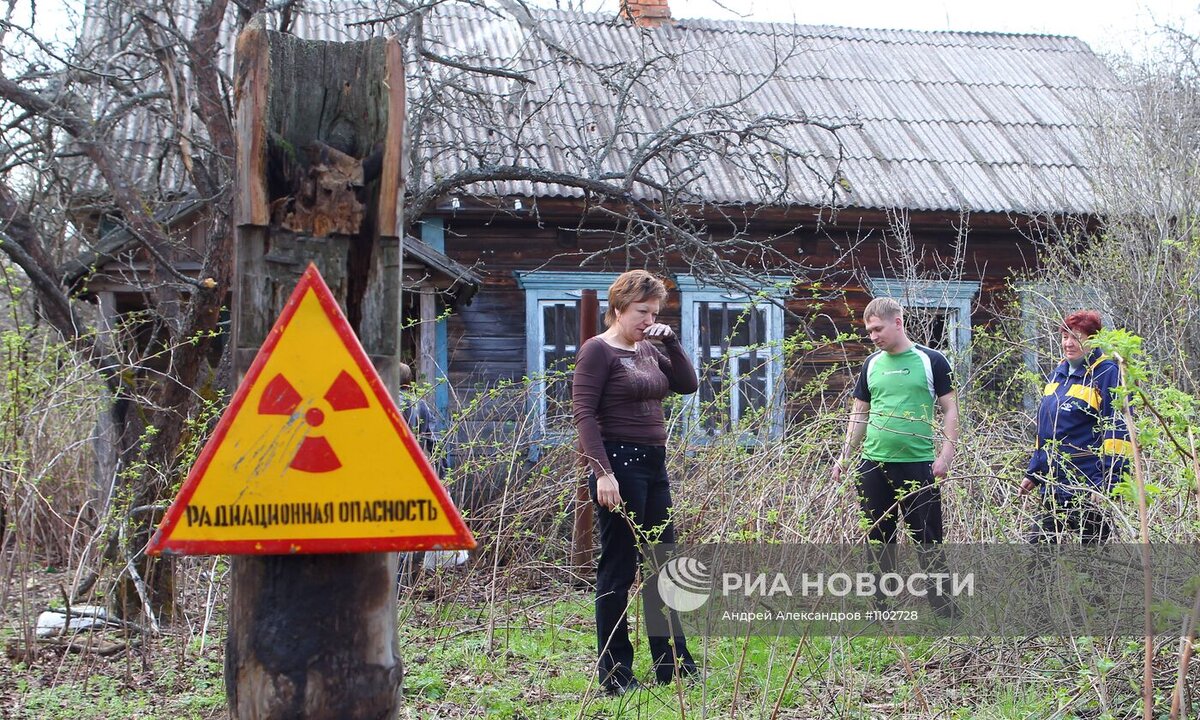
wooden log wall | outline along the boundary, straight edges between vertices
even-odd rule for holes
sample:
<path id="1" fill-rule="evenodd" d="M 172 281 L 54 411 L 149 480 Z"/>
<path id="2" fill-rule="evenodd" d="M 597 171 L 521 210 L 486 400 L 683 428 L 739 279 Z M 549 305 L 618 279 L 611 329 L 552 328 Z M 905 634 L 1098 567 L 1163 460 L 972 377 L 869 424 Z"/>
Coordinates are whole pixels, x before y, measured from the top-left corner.
<path id="1" fill-rule="evenodd" d="M 470 304 L 449 320 L 450 381 L 460 399 L 471 399 L 473 388 L 525 376 L 525 295 L 513 273 L 535 269 L 580 271 L 579 258 L 604 247 L 605 240 L 591 233 L 579 233 L 580 247 L 564 246 L 562 228 L 575 228 L 579 218 L 564 214 L 556 221 L 543 216 L 538 222 L 500 215 L 447 217 L 447 254 L 465 264 L 481 261 L 484 286 Z M 812 267 L 831 266 L 853 246 L 850 264 L 842 264 L 796 283 L 784 322 L 787 335 L 799 332 L 811 339 L 834 338 L 841 333 L 862 334 L 861 313 L 871 298 L 863 278 L 893 276 L 903 258 L 891 257 L 886 249 L 887 218 L 883 213 L 843 215 L 840 223 L 806 231 L 812 216 L 779 217 L 751 229 L 751 237 L 760 240 L 786 234 L 774 246 Z M 982 216 L 973 218 L 961 280 L 979 281 L 982 289 L 973 302 L 972 325 L 991 324 L 1012 273 L 1029 269 L 1036 253 L 1008 217 Z M 792 360 L 785 369 L 791 416 L 801 417 L 816 404 L 811 400 L 792 402 L 795 392 L 832 367 L 838 370 L 829 382 L 829 402 L 844 393 L 852 379 L 854 368 L 872 349 L 865 341 L 822 344 Z M 918 252 L 924 254 L 926 267 L 952 254 L 959 216 L 933 213 L 910 217 Z M 614 252 L 608 256 L 609 264 L 597 263 L 587 268 L 598 272 L 624 270 L 624 253 Z M 672 294 L 670 307 L 664 309 L 664 320 L 679 326 L 678 294 Z M 688 267 L 677 257 L 670 260 L 673 272 L 688 273 Z"/>

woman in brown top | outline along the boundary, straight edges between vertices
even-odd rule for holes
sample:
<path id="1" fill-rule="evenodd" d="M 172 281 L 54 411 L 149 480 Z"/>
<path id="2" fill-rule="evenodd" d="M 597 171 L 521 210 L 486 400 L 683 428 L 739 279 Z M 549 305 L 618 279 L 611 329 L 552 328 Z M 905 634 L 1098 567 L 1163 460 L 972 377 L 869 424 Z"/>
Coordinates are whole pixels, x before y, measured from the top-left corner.
<path id="1" fill-rule="evenodd" d="M 581 450 L 591 468 L 590 490 L 596 504 L 601 546 L 596 585 L 596 614 L 600 680 L 609 694 L 621 694 L 639 686 L 632 673 L 633 657 L 626 616 L 628 596 L 640 558 L 640 548 L 655 543 L 675 543 L 674 529 L 670 521 L 671 499 L 665 464 L 666 431 L 662 400 L 671 391 L 689 395 L 698 388 L 696 373 L 673 330 L 656 319 L 668 292 L 662 281 L 644 270 L 624 272 L 608 289 L 607 331 L 585 342 L 577 354 L 573 383 L 573 413 Z M 656 680 L 670 683 L 677 673 L 691 675 L 698 673 L 673 610 L 663 619 L 664 605 L 654 582 L 643 583 L 642 595 Z M 661 341 L 665 354 L 650 341 Z"/>

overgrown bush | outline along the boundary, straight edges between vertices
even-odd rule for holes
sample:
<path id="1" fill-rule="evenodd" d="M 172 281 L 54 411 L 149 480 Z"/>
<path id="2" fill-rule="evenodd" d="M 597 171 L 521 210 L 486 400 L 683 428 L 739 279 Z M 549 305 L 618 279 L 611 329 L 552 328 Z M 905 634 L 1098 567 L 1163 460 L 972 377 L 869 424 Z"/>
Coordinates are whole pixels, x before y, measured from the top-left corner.
<path id="1" fill-rule="evenodd" d="M 433 573 L 402 597 L 401 613 L 435 616 L 451 607 L 474 608 L 485 648 L 495 648 L 505 616 L 531 604 L 530 595 L 560 596 L 588 577 L 570 563 L 576 488 L 585 479 L 563 409 L 554 410 L 548 425 L 566 430 L 555 435 L 533 425 L 528 409 L 537 383 L 523 381 L 476 389 L 453 413 L 437 453 L 445 456 L 446 483 L 482 548 L 458 574 Z M 831 365 L 806 382 L 803 412 L 796 412 L 778 438 L 761 431 L 762 417 L 748 416 L 747 425 L 712 435 L 685 421 L 678 399 L 670 402 L 672 437 L 669 458 L 680 542 L 859 543 L 863 534 L 853 481 L 834 484 L 828 469 L 841 444 L 847 419 L 846 379 L 857 364 Z M 17 559 L 4 580 L 8 595 L 33 580 L 37 595 L 4 616 L 7 627 L 27 626 L 46 599 L 70 593 L 74 580 L 102 568 L 110 581 L 127 571 L 121 563 L 104 564 L 95 545 L 105 519 L 81 524 L 91 506 L 91 436 L 100 396 L 93 376 L 69 363 L 70 355 L 36 332 L 4 330 L 3 443 L 6 499 L 18 522 L 7 542 L 8 557 Z M 1026 342 L 1018 305 L 988 328 L 975 328 L 971 362 L 961 377 L 962 439 L 950 477 L 943 483 L 947 537 L 952 542 L 1020 542 L 1038 509 L 1035 500 L 1016 495 L 1028 455 L 1032 421 L 1026 395 L 1036 394 L 1054 348 L 1052 339 Z M 1140 648 L 1122 642 L 982 639 L 951 639 L 912 651 L 937 663 L 939 678 L 997 697 L 1019 680 L 989 672 L 995 663 L 1036 668 L 1065 694 L 1053 706 L 1126 708 L 1137 702 L 1131 679 L 1141 661 Z M 1149 526 L 1152 541 L 1193 540 L 1199 531 L 1193 439 L 1198 421 L 1196 397 L 1181 391 L 1153 355 L 1126 334 L 1116 334 L 1105 347 L 1128 356 L 1131 400 L 1150 505 Z M 178 559 L 179 612 L 159 637 L 134 627 L 125 631 L 129 649 L 146 669 L 220 654 L 227 567 L 225 558 Z M 830 683 L 857 661 L 851 640 L 834 639 L 827 650 L 830 665 L 805 669 L 815 681 Z M 1125 490 L 1108 499 L 1122 541 L 1138 540 L 1137 497 Z M 1154 647 L 1155 675 L 1167 684 L 1179 660 L 1171 644 L 1159 640 Z M 814 345 L 808 340 L 788 344 L 788 367 L 801 368 Z M 192 459 L 213 418 L 196 418 L 186 451 Z M 900 644 L 872 651 L 871 662 L 893 663 L 908 651 Z M 46 587 L 40 570 L 52 564 L 67 569 L 59 588 Z M 1071 686 L 1072 666 L 1089 668 L 1087 688 Z M 955 707 L 952 696 L 940 697 L 926 684 L 933 706 Z M 845 357 L 862 355 L 854 338 L 842 337 Z M 83 670 L 100 660 L 79 655 L 69 666 Z M 89 599 L 107 602 L 102 581 Z M 900 678 L 921 688 L 919 675 Z M 560 374 L 544 383 L 570 382 Z"/>

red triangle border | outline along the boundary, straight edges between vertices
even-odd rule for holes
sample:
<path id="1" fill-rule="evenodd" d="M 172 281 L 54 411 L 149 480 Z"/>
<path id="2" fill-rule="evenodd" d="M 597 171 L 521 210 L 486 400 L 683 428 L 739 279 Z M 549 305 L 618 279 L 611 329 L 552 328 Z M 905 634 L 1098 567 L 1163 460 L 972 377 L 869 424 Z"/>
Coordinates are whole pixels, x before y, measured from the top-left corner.
<path id="1" fill-rule="evenodd" d="M 214 430 L 147 547 L 147 553 L 153 555 L 288 554 L 349 553 L 476 548 L 476 542 L 454 504 L 439 481 L 412 433 L 407 429 L 393 400 L 315 265 L 311 262 L 304 272 Z M 256 540 L 172 540 L 171 535 L 252 389 L 258 381 L 264 367 L 309 290 L 313 292 L 340 339 L 366 379 L 371 392 L 381 405 L 454 530 L 455 534 L 391 537 L 335 538 Z"/>

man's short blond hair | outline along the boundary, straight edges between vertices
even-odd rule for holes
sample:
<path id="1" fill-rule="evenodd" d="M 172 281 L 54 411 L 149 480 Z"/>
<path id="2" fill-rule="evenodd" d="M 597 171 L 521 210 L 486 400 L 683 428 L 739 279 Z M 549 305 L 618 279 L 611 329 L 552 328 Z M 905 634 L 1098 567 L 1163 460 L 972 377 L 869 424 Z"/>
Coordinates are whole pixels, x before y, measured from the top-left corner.
<path id="1" fill-rule="evenodd" d="M 899 302 L 892 298 L 888 297 L 879 297 L 870 301 L 863 312 L 863 322 L 868 322 L 870 318 L 875 317 L 881 320 L 890 321 L 903 315 L 903 309 Z"/>

